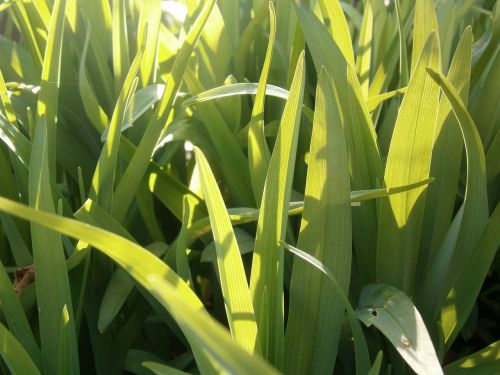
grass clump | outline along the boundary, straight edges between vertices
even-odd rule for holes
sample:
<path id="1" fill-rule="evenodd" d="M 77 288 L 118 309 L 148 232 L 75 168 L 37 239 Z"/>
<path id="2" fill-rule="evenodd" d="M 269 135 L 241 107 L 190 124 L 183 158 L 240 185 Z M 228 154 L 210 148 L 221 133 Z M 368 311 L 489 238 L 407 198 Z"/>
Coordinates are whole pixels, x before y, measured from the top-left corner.
<path id="1" fill-rule="evenodd" d="M 175 374 L 179 373 L 290 374 L 447 374 L 499 372 L 498 248 L 500 244 L 500 121 L 499 48 L 500 6 L 495 1 L 398 1 L 202 0 L 198 1 L 122 0 L 3 1 L 0 6 L 0 367 L 2 374 Z"/>

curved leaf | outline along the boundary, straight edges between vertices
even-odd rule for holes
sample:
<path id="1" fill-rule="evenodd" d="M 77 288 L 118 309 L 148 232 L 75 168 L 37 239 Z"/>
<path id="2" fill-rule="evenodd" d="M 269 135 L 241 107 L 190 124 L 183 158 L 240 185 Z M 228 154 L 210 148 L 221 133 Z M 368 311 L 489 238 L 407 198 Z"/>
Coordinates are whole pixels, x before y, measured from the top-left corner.
<path id="1" fill-rule="evenodd" d="M 413 370 L 418 374 L 443 374 L 440 364 L 428 332 L 420 314 L 411 301 L 404 293 L 391 286 L 383 284 L 371 284 L 363 288 L 357 310 L 359 319 L 368 327 L 373 325 L 383 333 Z"/>

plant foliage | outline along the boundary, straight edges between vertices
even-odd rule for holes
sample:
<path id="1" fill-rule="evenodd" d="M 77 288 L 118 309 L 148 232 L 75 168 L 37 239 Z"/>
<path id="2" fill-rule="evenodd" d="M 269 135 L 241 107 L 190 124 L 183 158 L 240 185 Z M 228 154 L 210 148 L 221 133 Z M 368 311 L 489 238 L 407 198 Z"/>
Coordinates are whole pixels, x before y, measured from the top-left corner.
<path id="1" fill-rule="evenodd" d="M 463 1 L 445 0 L 270 0 L 54 0 L 2 1 L 0 11 L 0 373 L 25 374 L 314 374 L 423 374 L 500 373 L 499 324 L 491 321 L 500 311 L 498 303 L 500 227 L 500 3 L 490 0 Z"/>

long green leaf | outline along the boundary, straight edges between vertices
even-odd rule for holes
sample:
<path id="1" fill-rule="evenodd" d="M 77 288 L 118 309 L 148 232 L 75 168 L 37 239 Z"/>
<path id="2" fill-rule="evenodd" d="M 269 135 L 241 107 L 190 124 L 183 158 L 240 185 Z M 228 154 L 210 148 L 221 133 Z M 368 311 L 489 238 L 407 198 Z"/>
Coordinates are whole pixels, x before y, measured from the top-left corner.
<path id="1" fill-rule="evenodd" d="M 265 96 L 267 89 L 267 82 L 272 59 L 276 30 L 276 19 L 273 3 L 269 2 L 270 24 L 270 28 L 269 43 L 267 49 L 263 68 L 260 76 L 259 83 L 249 126 L 248 137 L 248 154 L 251 182 L 252 182 L 253 192 L 256 202 L 261 202 L 266 176 L 271 156 L 266 140 L 264 132 L 264 110 Z"/>
<path id="2" fill-rule="evenodd" d="M 351 37 L 347 21 L 341 6 L 341 2 L 337 0 L 319 0 L 319 3 L 322 13 L 331 35 L 342 52 L 347 62 L 353 66 L 355 66 L 354 54 L 353 50 Z"/>
<path id="3" fill-rule="evenodd" d="M 486 184 L 485 157 L 480 137 L 472 119 L 455 89 L 445 76 L 429 69 L 428 73 L 439 85 L 450 102 L 461 129 L 466 150 L 467 168 L 467 183 L 464 201 L 455 219 L 458 230 L 455 234 L 451 227 L 435 260 L 430 269 L 421 292 L 426 293 L 424 298 L 420 297 L 426 312 L 434 312 L 428 317 L 435 317 L 439 311 L 439 308 L 469 260 L 481 255 L 473 252 L 477 241 L 487 224 L 488 216 L 488 202 Z"/>
<path id="4" fill-rule="evenodd" d="M 286 211 L 290 197 L 295 163 L 301 105 L 303 100 L 305 79 L 304 55 L 303 53 L 297 65 L 288 100 L 285 106 L 276 143 L 272 155 L 266 179 L 257 230 L 250 285 L 257 321 L 261 322 L 261 316 L 266 315 L 265 327 L 259 327 L 259 340 L 262 346 L 263 356 L 280 369 L 283 365 L 284 335 L 283 297 L 283 249 L 279 242 L 284 239 L 287 222 Z M 268 298 L 267 302 L 263 304 L 262 297 L 263 290 L 267 288 Z M 263 312 L 263 306 L 267 307 L 267 311 Z"/>
<path id="5" fill-rule="evenodd" d="M 436 183 L 429 187 L 424 222 L 422 244 L 422 253 L 421 257 L 423 264 L 422 273 L 427 267 L 433 261 L 446 233 L 452 218 L 456 201 L 456 190 L 459 179 L 463 149 L 463 138 L 449 102 L 444 96 L 440 103 L 435 132 L 435 143 L 433 151 L 430 175 L 436 178 Z M 465 103 L 467 102 L 469 86 L 472 42 L 473 36 L 470 26 L 463 34 L 456 51 L 447 77 L 460 94 Z"/>
<path id="6" fill-rule="evenodd" d="M 125 4 L 125 0 L 113 0 L 112 5 L 112 34 L 113 56 L 113 67 L 115 87 L 115 94 L 118 94 L 124 80 L 125 72 L 129 70 L 130 60 L 129 53 L 128 34 L 126 21 Z"/>
<path id="7" fill-rule="evenodd" d="M 42 364 L 42 357 L 40 349 L 31 330 L 28 320 L 18 297 L 15 292 L 10 279 L 1 261 L 0 262 L 0 302 L 2 307 L 2 311 L 6 319 L 10 331 L 24 348 L 34 363 L 40 368 Z"/>
<path id="8" fill-rule="evenodd" d="M 189 32 L 183 45 L 177 55 L 164 91 L 163 96 L 136 150 L 115 191 L 115 199 L 121 203 L 114 208 L 114 216 L 121 221 L 125 216 L 133 199 L 136 190 L 139 185 L 141 180 L 145 173 L 149 162 L 167 119 L 170 114 L 177 92 L 181 84 L 183 74 L 187 67 L 189 59 L 200 36 L 204 26 L 208 18 L 215 3 L 215 0 L 208 0 L 193 26 Z"/>
<path id="9" fill-rule="evenodd" d="M 470 355 L 448 365 L 444 368 L 446 375 L 460 375 L 473 373 L 476 375 L 486 375 L 498 373 L 500 370 L 500 339 L 476 353 Z"/>
<path id="10" fill-rule="evenodd" d="M 115 176 L 116 166 L 118 159 L 118 150 L 121 133 L 122 124 L 126 107 L 132 96 L 137 86 L 136 76 L 139 70 L 145 49 L 145 45 L 142 45 L 135 58 L 126 77 L 115 107 L 108 129 L 109 133 L 101 153 L 92 181 L 92 185 L 89 197 L 102 207 L 111 212 L 113 207 L 113 193 L 115 181 Z"/>
<path id="11" fill-rule="evenodd" d="M 432 32 L 439 36 L 439 32 L 435 9 L 433 0 L 416 0 L 415 5 L 415 16 L 413 38 L 413 43 L 411 67 L 412 74 L 416 68 L 418 62 L 421 54 L 424 49 L 428 39 Z M 436 42 L 439 44 L 439 37 Z M 437 67 L 441 69 L 441 66 Z"/>
<path id="12" fill-rule="evenodd" d="M 71 373 L 79 374 L 78 357 L 78 349 L 73 318 L 72 305 L 68 277 L 65 264 L 64 252 L 60 235 L 34 223 L 31 227 L 34 267 L 37 279 L 36 286 L 36 291 L 39 314 L 41 343 L 43 359 L 43 368 L 46 373 L 57 373 L 60 368 L 71 368 Z M 56 129 L 56 118 L 57 114 L 61 58 L 66 0 L 59 0 L 54 3 L 51 19 L 42 75 L 41 91 L 38 98 L 35 131 L 29 168 L 29 202 L 32 207 L 55 213 L 51 181 L 55 181 Z M 69 316 L 67 334 L 63 335 L 59 318 L 64 306 L 68 306 Z M 61 358 L 61 351 L 65 347 L 70 352 L 65 356 Z M 60 358 L 67 359 L 67 363 L 60 363 Z M 64 339 L 70 340 L 65 343 Z"/>
<path id="13" fill-rule="evenodd" d="M 231 132 L 222 115 L 214 103 L 205 103 L 197 106 L 211 140 L 220 159 L 224 160 L 224 163 L 220 163 L 220 168 L 226 179 L 233 198 L 237 204 L 247 206 L 254 206 L 254 201 L 252 191 L 247 189 L 251 184 L 248 168 L 248 161 L 237 141 L 235 137 Z M 205 90 L 202 85 L 195 75 L 191 68 L 187 68 L 184 78 L 190 91 L 198 93 Z"/>
<path id="14" fill-rule="evenodd" d="M 0 326 L 0 354 L 11 372 L 13 374 L 40 375 L 41 373 L 21 344 L 16 339 L 1 323 Z"/>
<path id="15" fill-rule="evenodd" d="M 365 98 L 368 96 L 370 77 L 371 55 L 372 51 L 371 44 L 372 46 L 373 28 L 373 12 L 371 4 L 371 0 L 366 0 L 362 25 L 359 37 L 358 48 L 356 63 L 356 71 L 358 75 L 363 94 Z"/>
<path id="16" fill-rule="evenodd" d="M 363 331 L 357 318 L 356 313 L 343 289 L 340 285 L 332 271 L 331 271 L 318 260 L 306 252 L 283 242 L 284 247 L 295 255 L 311 265 L 324 274 L 331 282 L 335 290 L 338 294 L 339 300 L 347 312 L 348 319 L 351 326 L 356 355 L 357 368 L 360 373 L 367 373 L 370 366 L 369 354 L 366 340 L 364 336 Z"/>
<path id="17" fill-rule="evenodd" d="M 487 225 L 477 243 L 472 255 L 465 266 L 453 288 L 448 295 L 445 303 L 441 310 L 441 324 L 446 345 L 450 347 L 466 322 L 478 296 L 481 288 L 500 245 L 500 204 L 497 205 L 490 218 Z"/>
<path id="18" fill-rule="evenodd" d="M 438 104 L 439 86 L 426 74 L 426 66 L 439 67 L 439 49 L 435 34 L 431 34 L 428 40 L 413 74 L 399 111 L 389 151 L 384 178 L 386 185 L 402 185 L 428 178 L 434 141 L 434 129 Z M 413 289 L 425 203 L 426 192 L 423 187 L 402 194 L 394 195 L 383 201 L 380 209 L 377 258 L 377 280 L 394 286 L 411 295 Z"/>
<path id="19" fill-rule="evenodd" d="M 139 284 L 153 295 L 171 314 L 186 334 L 192 346 L 201 348 L 215 358 L 220 366 L 230 372 L 241 374 L 278 374 L 274 369 L 257 356 L 252 356 L 232 340 L 225 329 L 213 320 L 204 310 L 201 302 L 188 285 L 183 282 L 176 273 L 160 260 L 143 248 L 122 237 L 93 226 L 70 219 L 39 211 L 7 199 L 0 197 L 0 210 L 16 216 L 50 228 L 68 236 L 83 240 L 113 259 L 116 263 L 126 270 Z"/>
<path id="20" fill-rule="evenodd" d="M 145 44 L 144 57 L 142 61 L 141 61 L 139 74 L 142 87 L 144 87 L 155 81 L 155 66 L 157 61 L 159 32 L 162 13 L 159 10 L 161 6 L 161 0 L 150 0 L 142 2 L 142 5 L 138 23 L 137 44 L 138 48 Z"/>
<path id="21" fill-rule="evenodd" d="M 204 155 L 199 149 L 195 149 L 196 160 L 200 176 L 201 187 L 207 204 L 216 250 L 216 258 L 220 282 L 230 329 L 233 337 L 239 344 L 251 353 L 255 351 L 259 352 L 259 345 L 257 341 L 257 326 L 245 271 L 237 241 L 225 206 L 214 176 Z"/>
<path id="22" fill-rule="evenodd" d="M 316 104 L 308 167 L 303 214 L 297 247 L 304 249 L 332 271 L 344 293 L 348 293 L 350 277 L 352 243 L 349 170 L 346 146 L 341 125 L 340 110 L 327 72 L 322 70 L 319 77 L 316 98 Z M 326 277 L 312 269 L 302 262 L 295 260 L 291 280 L 289 314 L 285 340 L 285 374 L 323 374 L 333 372 L 341 329 L 344 318 L 344 306 L 337 303 L 338 297 L 337 292 L 326 283 Z"/>

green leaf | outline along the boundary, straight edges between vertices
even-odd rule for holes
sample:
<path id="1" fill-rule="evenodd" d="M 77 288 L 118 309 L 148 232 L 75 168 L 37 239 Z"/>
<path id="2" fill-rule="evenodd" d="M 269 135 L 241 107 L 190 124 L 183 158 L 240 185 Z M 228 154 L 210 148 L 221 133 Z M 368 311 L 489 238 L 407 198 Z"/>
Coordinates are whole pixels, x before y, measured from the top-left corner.
<path id="1" fill-rule="evenodd" d="M 254 95 L 258 93 L 259 83 L 235 83 L 233 84 L 229 84 L 210 89 L 193 96 L 183 102 L 183 106 L 187 106 L 208 101 L 237 95 Z M 267 84 L 266 87 L 265 95 L 287 100 L 289 96 L 289 91 L 277 86 Z M 307 106 L 303 105 L 302 108 L 305 115 L 312 121 L 313 116 L 313 111 Z M 373 98 L 373 105 L 380 105 L 377 103 L 380 99 Z"/>
<path id="2" fill-rule="evenodd" d="M 0 71 L 0 99 L 7 118 L 13 125 L 17 125 L 17 120 L 7 89 L 2 72 Z"/>
<path id="3" fill-rule="evenodd" d="M 421 251 L 422 267 L 422 272 L 426 272 L 427 268 L 433 261 L 444 238 L 453 216 L 456 202 L 456 191 L 460 175 L 463 150 L 463 140 L 460 128 L 454 115 L 449 100 L 445 96 L 441 98 L 435 131 L 435 143 L 433 151 L 430 175 L 436 178 L 436 182 L 429 187 L 426 204 Z M 454 55 L 448 75 L 449 79 L 460 94 L 463 100 L 467 102 L 469 87 L 472 42 L 473 36 L 470 26 L 464 32 Z"/>
<path id="4" fill-rule="evenodd" d="M 237 141 L 218 109 L 214 103 L 204 103 L 198 105 L 197 108 L 204 123 L 211 140 L 219 157 L 225 163 L 220 163 L 220 168 L 226 180 L 231 192 L 231 195 L 238 205 L 249 206 L 254 206 L 254 200 L 252 191 L 247 189 L 251 184 L 248 168 L 248 161 Z M 195 75 L 192 69 L 188 68 L 184 77 L 188 87 L 191 92 L 200 92 L 205 90 Z"/>
<path id="5" fill-rule="evenodd" d="M 157 107 L 147 128 L 115 191 L 115 200 L 121 203 L 114 208 L 114 216 L 121 222 L 127 213 L 127 212 L 142 178 L 146 172 L 151 156 L 160 137 L 165 124 L 169 116 L 178 90 L 181 84 L 183 74 L 187 67 L 189 59 L 200 36 L 204 26 L 208 18 L 215 3 L 215 0 L 208 0 L 206 4 L 187 35 L 184 43 L 177 55 L 168 80 L 161 100 Z"/>
<path id="6" fill-rule="evenodd" d="M 359 319 L 368 327 L 373 325 L 384 334 L 412 369 L 418 374 L 443 374 L 442 370 L 430 337 L 420 314 L 406 294 L 391 286 L 382 284 L 371 284 L 363 288 L 357 310 Z"/>
<path id="7" fill-rule="evenodd" d="M 416 183 L 405 186 L 386 188 L 368 190 L 352 191 L 350 201 L 351 201 L 351 205 L 356 206 L 367 200 L 375 199 L 390 196 L 388 195 L 397 194 L 423 186 L 433 181 L 432 179 L 428 179 Z M 230 208 L 228 211 L 231 221 L 235 225 L 239 225 L 257 221 L 260 215 L 260 210 L 252 208 Z M 208 218 L 203 218 L 194 222 L 192 226 L 189 229 L 187 234 L 188 242 L 193 241 L 203 235 L 209 233 L 211 229 Z M 290 216 L 298 215 L 302 214 L 304 205 L 303 201 L 289 202 L 287 215 Z"/>
<path id="8" fill-rule="evenodd" d="M 380 374 L 383 357 L 383 351 L 379 351 L 377 355 L 373 365 L 368 373 L 368 375 L 378 375 Z"/>
<path id="9" fill-rule="evenodd" d="M 349 321 L 352 331 L 356 355 L 357 368 L 364 373 L 368 371 L 370 364 L 369 354 L 367 344 L 361 327 L 356 315 L 356 313 L 349 301 L 349 299 L 331 271 L 318 260 L 306 252 L 285 243 L 282 245 L 288 250 L 314 267 L 318 270 L 325 274 L 332 283 L 336 292 L 338 293 L 339 299 L 346 310 Z"/>
<path id="10" fill-rule="evenodd" d="M 490 218 L 487 225 L 476 244 L 473 252 L 460 275 L 449 294 L 444 305 L 441 310 L 441 324 L 445 341 L 447 347 L 450 347 L 466 322 L 475 304 L 481 288 L 500 245 L 500 204 L 497 205 Z"/>
<path id="11" fill-rule="evenodd" d="M 129 71 L 130 62 L 127 25 L 126 20 L 125 0 L 113 0 L 112 5 L 112 35 L 113 57 L 113 68 L 115 87 L 115 94 L 119 94 L 123 83 L 126 71 Z"/>
<path id="12" fill-rule="evenodd" d="M 21 344 L 16 339 L 1 323 L 0 325 L 0 354 L 12 374 L 40 375 L 41 373 Z"/>
<path id="13" fill-rule="evenodd" d="M 387 159 L 384 179 L 386 185 L 403 185 L 428 178 L 434 141 L 434 130 L 438 104 L 439 87 L 426 73 L 426 66 L 439 67 L 439 47 L 434 32 L 429 38 L 411 78 L 407 91 L 403 99 L 396 122 Z M 409 294 L 413 291 L 425 202 L 426 191 L 424 187 L 393 196 L 382 201 L 379 219 L 377 261 L 377 280 L 397 287 Z"/>
<path id="14" fill-rule="evenodd" d="M 31 154 L 31 145 L 29 140 L 13 125 L 0 112 L 0 139 L 12 152 L 15 157 L 18 158 L 25 167 L 28 168 Z"/>
<path id="15" fill-rule="evenodd" d="M 475 373 L 473 375 L 485 375 L 498 373 L 500 370 L 500 341 L 496 341 L 487 347 L 478 352 L 454 362 L 448 365 L 444 368 L 446 375 L 458 375 Z"/>
<path id="16" fill-rule="evenodd" d="M 41 366 L 42 362 L 42 357 L 40 349 L 31 330 L 28 320 L 18 297 L 16 294 L 11 281 L 1 261 L 0 262 L 0 302 L 2 307 L 2 311 L 10 331 L 26 351 L 29 355 L 31 359 L 37 366 Z"/>
<path id="17" fill-rule="evenodd" d="M 44 373 L 58 373 L 59 369 L 70 368 L 72 373 L 79 374 L 77 341 L 73 317 L 71 297 L 61 237 L 60 235 L 34 223 L 31 227 L 34 267 L 37 279 L 36 286 L 37 303 L 39 312 L 40 332 Z M 34 137 L 29 167 L 29 202 L 32 207 L 54 213 L 54 201 L 51 183 L 55 181 L 56 129 L 56 121 L 58 105 L 59 84 L 66 0 L 57 0 L 54 4 L 51 18 L 43 68 L 41 88 L 38 98 Z M 64 306 L 68 306 L 69 321 L 66 334 L 61 330 L 60 317 Z M 61 356 L 61 351 L 66 349 L 72 351 L 65 356 Z M 60 359 L 71 361 L 60 363 Z"/>
<path id="18" fill-rule="evenodd" d="M 108 128 L 109 134 L 103 147 L 93 176 L 91 190 L 88 196 L 105 209 L 111 212 L 114 206 L 113 197 L 113 193 L 115 182 L 115 175 L 118 158 L 118 150 L 126 105 L 130 100 L 137 86 L 137 81 L 136 76 L 139 70 L 143 56 L 145 46 L 143 45 L 139 50 L 135 58 L 125 79 L 124 84 L 120 93 Z"/>
<path id="19" fill-rule="evenodd" d="M 252 184 L 254 197 L 256 202 L 261 202 L 268 168 L 271 156 L 266 140 L 264 132 L 264 109 L 265 97 L 267 89 L 267 83 L 272 57 L 276 31 L 276 18 L 273 3 L 269 1 L 270 27 L 269 41 L 263 68 L 260 76 L 259 83 L 252 112 L 252 117 L 250 121 L 248 135 L 248 154 L 250 175 Z"/>
<path id="20" fill-rule="evenodd" d="M 434 32 L 438 37 L 439 35 L 439 30 L 435 12 L 434 1 L 432 0 L 416 0 L 415 5 L 415 16 L 413 38 L 413 43 L 411 67 L 412 75 L 417 67 L 417 64 L 429 37 Z M 439 38 L 436 41 L 439 47 Z M 437 69 L 441 68 L 440 64 Z"/>
<path id="21" fill-rule="evenodd" d="M 283 366 L 284 332 L 283 301 L 283 251 L 279 241 L 284 239 L 287 222 L 286 211 L 290 197 L 295 163 L 301 105 L 303 100 L 305 80 L 304 55 L 303 53 L 297 65 L 288 100 L 285 106 L 276 143 L 272 155 L 266 179 L 257 230 L 250 285 L 251 293 L 258 323 L 263 314 L 267 314 L 266 327 L 259 327 L 259 340 L 262 346 L 262 351 L 268 360 L 279 368 Z M 268 291 L 267 312 L 262 312 L 262 294 L 265 287 Z M 268 336 L 262 337 L 260 330 L 264 330 Z"/>
<path id="22" fill-rule="evenodd" d="M 101 132 L 107 127 L 109 120 L 107 115 L 101 106 L 94 91 L 94 89 L 89 80 L 86 69 L 86 64 L 91 35 L 91 28 L 90 23 L 87 23 L 86 34 L 78 72 L 78 86 L 84 109 L 87 116 L 94 126 Z"/>
<path id="23" fill-rule="evenodd" d="M 163 364 L 154 362 L 147 361 L 142 363 L 142 366 L 152 371 L 154 374 L 159 375 L 186 375 L 190 373 L 188 373 L 177 369 Z"/>
<path id="24" fill-rule="evenodd" d="M 187 232 L 189 228 L 192 224 L 193 218 L 192 216 L 193 212 L 190 201 L 187 197 L 184 197 L 183 204 L 183 211 L 182 226 L 179 233 L 177 240 L 176 257 L 176 270 L 180 277 L 181 276 L 186 283 L 194 289 L 194 284 L 193 282 L 189 265 L 188 253 L 187 236 Z"/>
<path id="25" fill-rule="evenodd" d="M 370 68 L 371 62 L 373 26 L 373 12 L 371 4 L 371 0 L 366 0 L 365 5 L 362 27 L 359 36 L 358 49 L 356 63 L 356 71 L 358 75 L 363 95 L 366 99 L 368 95 L 370 79 Z"/>
<path id="26" fill-rule="evenodd" d="M 195 153 L 197 165 L 199 171 L 202 190 L 205 198 L 210 219 L 216 250 L 216 262 L 229 326 L 234 340 L 251 353 L 255 351 L 259 353 L 259 345 L 257 341 L 257 326 L 245 271 L 237 241 L 225 206 L 214 176 L 206 159 L 201 151 L 196 148 Z"/>
<path id="27" fill-rule="evenodd" d="M 32 221 L 68 236 L 76 238 L 86 242 L 110 257 L 123 268 L 144 288 L 148 291 L 163 305 L 176 321 L 186 335 L 192 347 L 204 350 L 223 368 L 230 372 L 241 374 L 278 374 L 274 369 L 257 356 L 252 356 L 232 340 L 225 329 L 211 318 L 205 311 L 201 302 L 195 294 L 171 268 L 146 250 L 124 238 L 96 227 L 70 219 L 39 211 L 7 199 L 0 197 L 0 210 L 21 218 Z"/>
<path id="28" fill-rule="evenodd" d="M 162 14 L 159 10 L 161 6 L 161 0 L 150 0 L 142 2 L 139 16 L 137 38 L 137 46 L 139 47 L 145 44 L 144 57 L 140 63 L 139 75 L 141 82 L 141 86 L 144 87 L 156 81 L 156 69 L 158 42 L 161 19 Z"/>
<path id="29" fill-rule="evenodd" d="M 331 35 L 342 52 L 343 55 L 347 62 L 353 66 L 355 66 L 353 49 L 351 37 L 347 21 L 341 6 L 341 2 L 337 0 L 319 0 L 320 8 Z"/>
<path id="30" fill-rule="evenodd" d="M 346 295 L 349 289 L 352 243 L 349 168 L 346 148 L 336 96 L 333 91 L 328 73 L 323 69 L 319 75 L 316 97 L 316 105 L 309 157 L 303 213 L 297 247 L 304 249 L 320 261 L 336 275 L 336 280 Z M 337 292 L 326 283 L 326 277 L 295 259 L 291 280 L 289 313 L 285 341 L 285 373 L 296 374 L 323 374 L 332 372 L 335 364 L 341 328 L 344 320 L 344 306 L 337 303 L 339 299 Z"/>
<path id="31" fill-rule="evenodd" d="M 421 299 L 426 312 L 434 312 L 430 317 L 435 317 L 443 300 L 459 277 L 468 261 L 480 256 L 481 250 L 474 251 L 476 243 L 487 224 L 488 216 L 488 202 L 486 186 L 485 157 L 480 137 L 472 119 L 455 89 L 446 77 L 429 69 L 428 74 L 437 82 L 450 102 L 461 129 L 466 150 L 467 168 L 467 182 L 464 201 L 455 219 L 457 228 L 451 227 L 436 258 L 430 269 L 422 289 L 426 297 Z"/>
<path id="32" fill-rule="evenodd" d="M 35 35 L 34 28 L 30 19 L 28 16 L 24 3 L 16 1 L 9 10 L 10 10 L 25 40 L 34 63 L 39 72 L 42 70 L 43 63 L 43 59 L 41 49 L 38 41 Z M 42 31 L 46 28 L 41 27 Z"/>
<path id="33" fill-rule="evenodd" d="M 344 124 L 351 176 L 351 186 L 355 189 L 365 189 L 377 187 L 380 183 L 382 176 L 382 165 L 378 149 L 376 135 L 360 86 L 353 64 L 348 63 L 338 45 L 332 38 L 322 24 L 305 4 L 294 2 L 297 15 L 314 62 L 318 72 L 324 65 L 332 75 L 336 91 L 339 93 L 338 99 Z M 377 214 L 375 205 L 369 203 L 360 209 L 353 212 L 353 228 L 355 248 L 366 255 L 361 256 L 357 255 L 359 260 L 363 260 L 367 265 L 361 265 L 362 275 L 369 280 L 374 279 L 373 267 L 375 250 Z"/>

